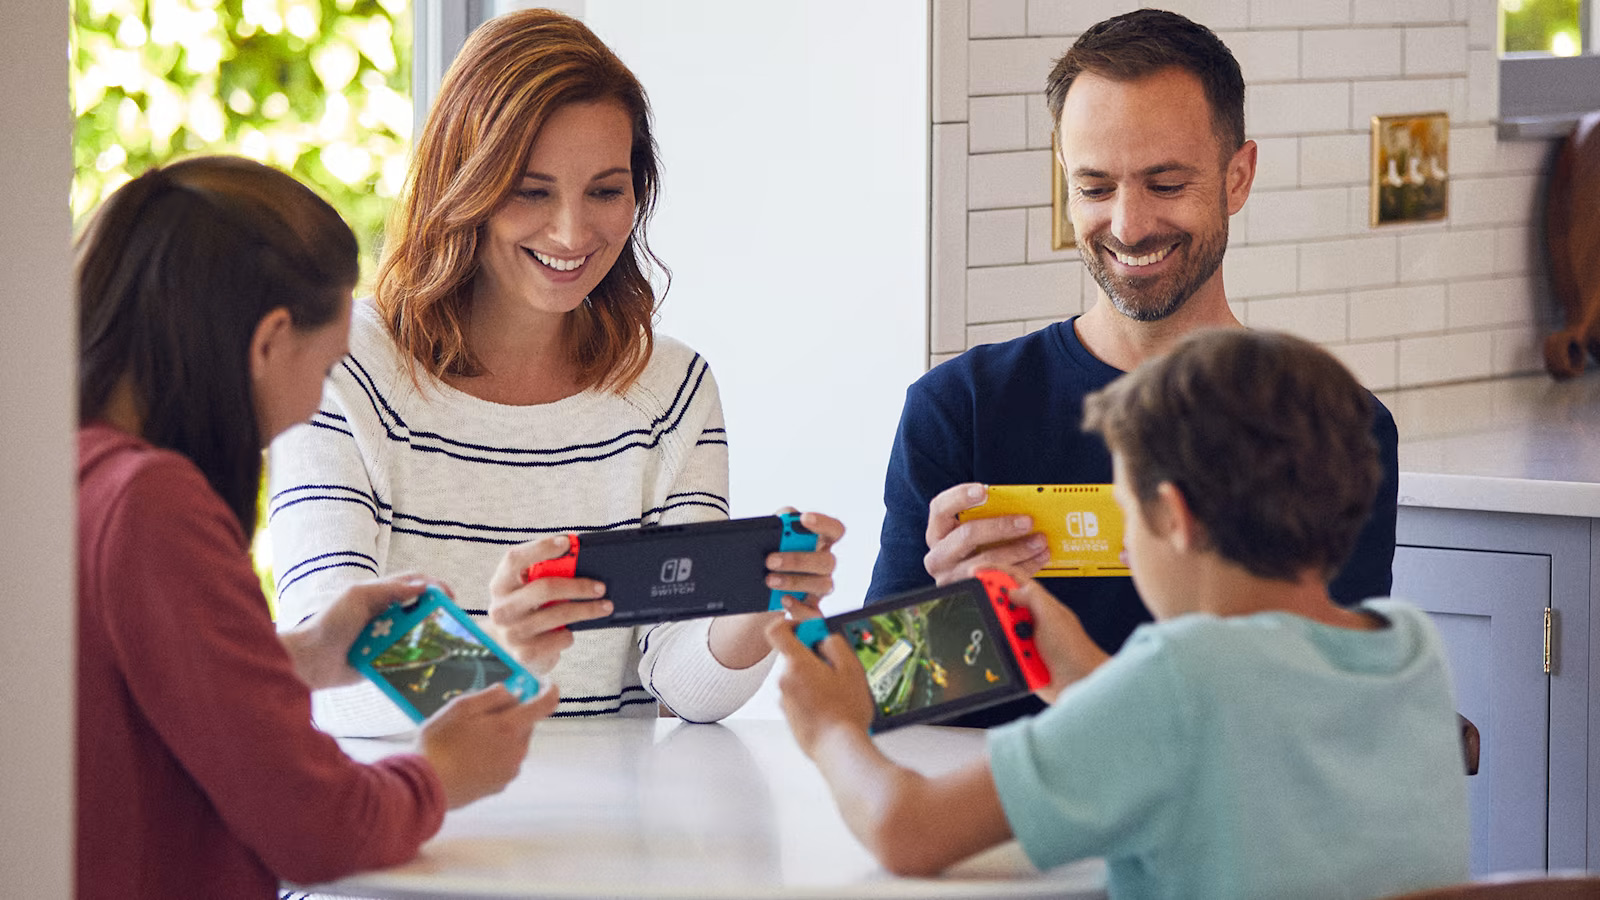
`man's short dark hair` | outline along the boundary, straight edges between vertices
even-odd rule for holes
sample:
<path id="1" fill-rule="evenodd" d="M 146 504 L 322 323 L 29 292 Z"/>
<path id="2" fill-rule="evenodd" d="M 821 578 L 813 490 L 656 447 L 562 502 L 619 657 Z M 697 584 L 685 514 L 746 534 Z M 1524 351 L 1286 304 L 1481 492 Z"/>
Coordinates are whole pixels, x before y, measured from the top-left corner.
<path id="1" fill-rule="evenodd" d="M 1244 144 L 1244 82 L 1237 60 L 1213 31 L 1182 16 L 1165 10 L 1140 9 L 1099 22 L 1081 35 L 1056 63 L 1047 80 L 1046 96 L 1052 122 L 1058 126 L 1067 94 L 1076 76 L 1087 71 L 1118 82 L 1138 79 L 1172 66 L 1198 77 L 1212 111 L 1213 126 L 1226 159 Z"/>
<path id="2" fill-rule="evenodd" d="M 1201 330 L 1183 339 L 1165 356 L 1154 358 L 1085 400 L 1084 430 L 1101 433 L 1119 459 L 1132 492 L 1148 512 L 1162 482 L 1176 486 L 1204 531 L 1207 549 L 1261 577 L 1292 581 L 1310 568 L 1330 579 L 1352 551 L 1374 501 L 1381 477 L 1377 443 L 1372 434 L 1372 398 L 1338 360 L 1312 343 L 1286 334 L 1232 328 Z"/>

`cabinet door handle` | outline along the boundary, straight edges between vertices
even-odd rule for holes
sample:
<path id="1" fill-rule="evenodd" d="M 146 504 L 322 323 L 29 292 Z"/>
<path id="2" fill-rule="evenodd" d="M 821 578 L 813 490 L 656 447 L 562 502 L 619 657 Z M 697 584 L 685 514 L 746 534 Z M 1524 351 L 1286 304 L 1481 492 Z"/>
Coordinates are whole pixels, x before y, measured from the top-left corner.
<path id="1" fill-rule="evenodd" d="M 1543 672 L 1547 675 L 1551 673 L 1551 652 L 1553 611 L 1552 607 L 1545 607 L 1544 612 L 1543 649 Z"/>

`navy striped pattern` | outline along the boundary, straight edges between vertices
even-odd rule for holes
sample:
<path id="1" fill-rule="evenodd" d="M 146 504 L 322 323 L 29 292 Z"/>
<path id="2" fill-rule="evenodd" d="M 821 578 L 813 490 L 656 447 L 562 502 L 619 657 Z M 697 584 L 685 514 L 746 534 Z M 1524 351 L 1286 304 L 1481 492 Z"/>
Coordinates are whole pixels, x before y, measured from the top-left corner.
<path id="1" fill-rule="evenodd" d="M 432 431 L 411 429 L 378 388 L 370 373 L 354 356 L 347 356 L 341 364 L 363 391 L 375 417 L 389 440 L 407 444 L 412 452 L 435 453 L 466 462 L 517 467 L 550 467 L 602 461 L 637 448 L 655 449 L 664 436 L 676 430 L 701 389 L 709 370 L 704 360 L 695 353 L 669 407 L 646 427 L 627 430 L 606 440 L 555 447 L 498 447 L 456 440 Z M 311 424 L 348 434 L 348 423 L 338 414 L 319 410 Z M 725 429 L 716 428 L 703 430 L 698 443 L 726 443 Z"/>
<path id="2" fill-rule="evenodd" d="M 533 408 L 500 408 L 436 384 L 416 385 L 380 320 L 359 309 L 352 328 L 351 350 L 327 384 L 324 401 L 307 428 L 293 430 L 272 447 L 272 482 L 265 517 L 271 529 L 282 613 L 288 622 L 309 615 L 350 582 L 403 570 L 423 571 L 451 583 L 464 610 L 483 616 L 488 600 L 487 584 L 506 547 L 551 535 L 728 517 L 726 441 L 715 378 L 703 357 L 672 339 L 661 339 L 643 377 L 623 395 L 596 392 Z M 571 718 L 650 715 L 658 692 L 688 698 L 686 712 L 709 720 L 727 714 L 759 685 L 760 673 L 731 675 L 717 664 L 706 646 L 703 623 L 671 623 L 586 641 L 564 656 L 554 675 L 564 688 L 556 716 Z M 363 716 L 370 703 L 353 695 L 318 712 Z"/>

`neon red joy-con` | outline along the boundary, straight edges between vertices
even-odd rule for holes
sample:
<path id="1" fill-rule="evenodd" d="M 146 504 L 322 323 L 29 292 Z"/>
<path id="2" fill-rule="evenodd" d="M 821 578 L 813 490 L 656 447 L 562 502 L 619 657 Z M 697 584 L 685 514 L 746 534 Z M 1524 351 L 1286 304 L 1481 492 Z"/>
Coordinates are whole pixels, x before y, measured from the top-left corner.
<path id="1" fill-rule="evenodd" d="M 577 534 L 568 534 L 568 549 L 561 556 L 541 561 L 527 568 L 523 574 L 524 583 L 530 582 L 538 578 L 550 576 L 561 577 L 575 577 L 576 563 L 579 550 L 579 539 Z"/>
<path id="2" fill-rule="evenodd" d="M 1035 627 L 1033 616 L 1027 608 L 1012 601 L 1010 594 L 1017 586 L 1015 580 L 1005 573 L 993 570 L 983 570 L 974 574 L 985 587 L 1005 637 L 1009 641 L 1030 690 L 1038 690 L 1050 684 L 1051 676 L 1033 640 Z"/>

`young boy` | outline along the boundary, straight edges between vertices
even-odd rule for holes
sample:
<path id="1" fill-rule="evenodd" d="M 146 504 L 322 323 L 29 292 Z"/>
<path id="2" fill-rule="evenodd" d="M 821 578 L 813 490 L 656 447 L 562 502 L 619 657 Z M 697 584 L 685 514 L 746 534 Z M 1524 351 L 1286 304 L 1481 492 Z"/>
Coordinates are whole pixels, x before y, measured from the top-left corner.
<path id="1" fill-rule="evenodd" d="M 850 828 L 887 868 L 902 874 L 930 874 L 1013 836 L 1041 870 L 1083 857 L 1105 856 L 1112 897 L 1377 897 L 1468 878 L 1465 783 L 1451 690 L 1439 639 L 1422 611 L 1393 599 L 1373 599 L 1348 609 L 1333 604 L 1326 585 L 1355 543 L 1380 479 L 1369 396 L 1332 356 L 1287 335 L 1225 329 L 1199 332 L 1086 400 L 1085 429 L 1101 433 L 1113 453 L 1115 494 L 1125 516 L 1125 553 L 1137 588 L 1155 617 L 1109 658 L 1087 637 L 1074 614 L 1030 580 L 1013 596 L 1036 616 L 1036 640 L 1052 674 L 1045 712 L 989 732 L 987 759 L 932 779 L 888 761 L 867 736 L 873 706 L 860 665 L 843 640 L 831 635 L 812 654 L 783 622 L 768 632 L 788 663 L 780 682 L 783 706 L 800 747 L 820 767 Z"/>

